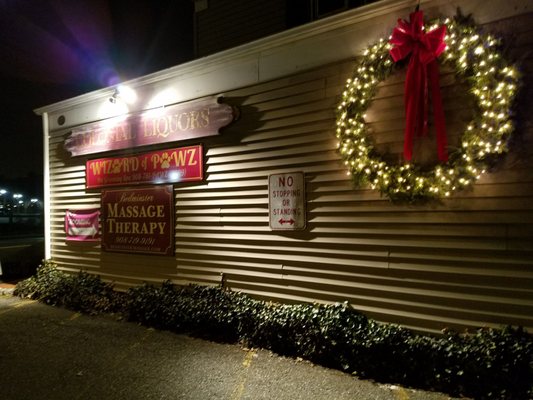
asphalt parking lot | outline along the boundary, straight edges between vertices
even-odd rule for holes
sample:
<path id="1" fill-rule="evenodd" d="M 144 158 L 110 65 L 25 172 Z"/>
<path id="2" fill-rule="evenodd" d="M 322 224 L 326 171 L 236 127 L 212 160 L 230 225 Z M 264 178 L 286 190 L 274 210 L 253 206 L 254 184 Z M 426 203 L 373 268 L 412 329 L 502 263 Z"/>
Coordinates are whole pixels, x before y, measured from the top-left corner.
<path id="1" fill-rule="evenodd" d="M 0 279 L 9 280 L 25 278 L 34 274 L 38 266 L 44 257 L 44 237 L 40 236 L 23 235 L 23 236 L 8 238 L 0 235 Z M 2 222 L 0 220 L 0 228 Z"/>
<path id="2" fill-rule="evenodd" d="M 357 379 L 341 372 L 316 366 L 308 362 L 281 357 L 264 350 L 246 349 L 236 345 L 220 344 L 148 328 L 108 317 L 93 317 L 4 294 L 0 296 L 0 400 L 67 399 L 71 400 L 82 399 L 192 399 L 205 400 L 216 399 L 239 400 L 243 399 L 310 400 L 367 400 L 442 400 L 451 398 L 443 394 L 412 390 L 392 385 L 384 385 Z"/>

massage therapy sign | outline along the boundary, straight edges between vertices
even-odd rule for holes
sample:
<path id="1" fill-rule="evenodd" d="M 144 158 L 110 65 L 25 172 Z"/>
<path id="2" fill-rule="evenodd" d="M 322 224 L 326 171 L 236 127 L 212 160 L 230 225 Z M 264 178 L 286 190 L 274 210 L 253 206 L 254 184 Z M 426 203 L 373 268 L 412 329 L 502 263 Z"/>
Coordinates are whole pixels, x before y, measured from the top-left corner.
<path id="1" fill-rule="evenodd" d="M 172 256 L 174 252 L 174 199 L 172 186 L 156 186 L 156 187 L 122 190 L 103 190 L 102 195 L 102 247 L 105 251 L 114 252 L 141 253 Z"/>

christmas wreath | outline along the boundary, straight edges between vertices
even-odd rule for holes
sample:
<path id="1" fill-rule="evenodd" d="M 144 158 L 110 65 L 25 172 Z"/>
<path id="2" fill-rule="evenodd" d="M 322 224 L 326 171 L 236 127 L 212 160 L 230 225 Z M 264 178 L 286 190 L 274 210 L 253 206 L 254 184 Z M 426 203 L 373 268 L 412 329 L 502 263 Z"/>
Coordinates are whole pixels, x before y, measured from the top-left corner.
<path id="1" fill-rule="evenodd" d="M 382 39 L 367 48 L 354 70 L 353 76 L 348 80 L 338 108 L 337 125 L 338 148 L 348 170 L 358 184 L 366 183 L 394 201 L 416 201 L 446 197 L 473 184 L 485 171 L 494 156 L 507 151 L 507 143 L 513 127 L 511 106 L 518 87 L 519 77 L 516 68 L 505 60 L 500 51 L 500 41 L 491 35 L 482 33 L 479 27 L 458 17 L 439 20 L 425 29 L 423 25 L 422 12 L 417 10 L 411 17 L 409 22 L 400 20 L 389 40 Z M 376 93 L 378 85 L 401 67 L 396 63 L 403 58 L 410 58 L 404 95 L 406 112 L 404 155 L 405 162 L 396 165 L 386 162 L 373 146 L 370 130 L 365 121 L 365 113 Z M 460 81 L 469 85 L 476 104 L 473 118 L 466 126 L 460 140 L 460 145 L 453 149 L 447 148 L 443 117 L 438 81 L 437 56 L 439 65 L 448 65 Z M 434 120 L 436 126 L 439 163 L 430 168 L 411 163 L 412 135 L 427 133 L 427 98 L 428 86 L 432 91 Z M 414 58 L 420 61 L 418 65 L 412 66 Z M 430 49 L 425 54 L 423 48 Z"/>

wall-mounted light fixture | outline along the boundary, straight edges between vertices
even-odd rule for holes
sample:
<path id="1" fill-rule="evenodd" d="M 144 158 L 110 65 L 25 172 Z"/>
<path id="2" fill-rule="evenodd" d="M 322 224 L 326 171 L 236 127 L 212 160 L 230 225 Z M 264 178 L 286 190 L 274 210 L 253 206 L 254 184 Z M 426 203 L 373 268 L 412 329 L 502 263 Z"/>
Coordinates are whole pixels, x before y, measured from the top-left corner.
<path id="1" fill-rule="evenodd" d="M 133 104 L 137 100 L 137 96 L 134 90 L 128 87 L 123 85 L 118 85 L 115 89 L 112 95 L 108 100 L 114 105 L 119 99 L 128 104 Z"/>
<path id="2" fill-rule="evenodd" d="M 115 104 L 119 95 L 119 92 L 117 88 L 116 87 L 111 97 L 108 99 L 110 103 Z"/>

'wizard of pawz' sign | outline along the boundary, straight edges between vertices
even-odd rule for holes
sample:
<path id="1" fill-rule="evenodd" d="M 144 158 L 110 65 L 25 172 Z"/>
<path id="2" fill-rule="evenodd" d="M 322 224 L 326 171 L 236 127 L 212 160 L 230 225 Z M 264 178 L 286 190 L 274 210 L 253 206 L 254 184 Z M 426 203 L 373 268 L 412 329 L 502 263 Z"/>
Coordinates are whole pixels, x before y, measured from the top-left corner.
<path id="1" fill-rule="evenodd" d="M 303 172 L 291 172 L 293 173 L 273 174 L 269 176 L 269 214 L 270 228 L 273 230 L 297 230 L 304 229 L 306 225 L 305 194 L 305 181 Z"/>
<path id="2" fill-rule="evenodd" d="M 186 147 L 174 148 L 133 155 L 95 159 L 86 161 L 86 188 L 90 189 L 109 186 L 120 186 L 138 184 L 150 184 L 177 183 L 195 181 L 201 181 L 203 177 L 203 145 L 195 145 Z"/>

